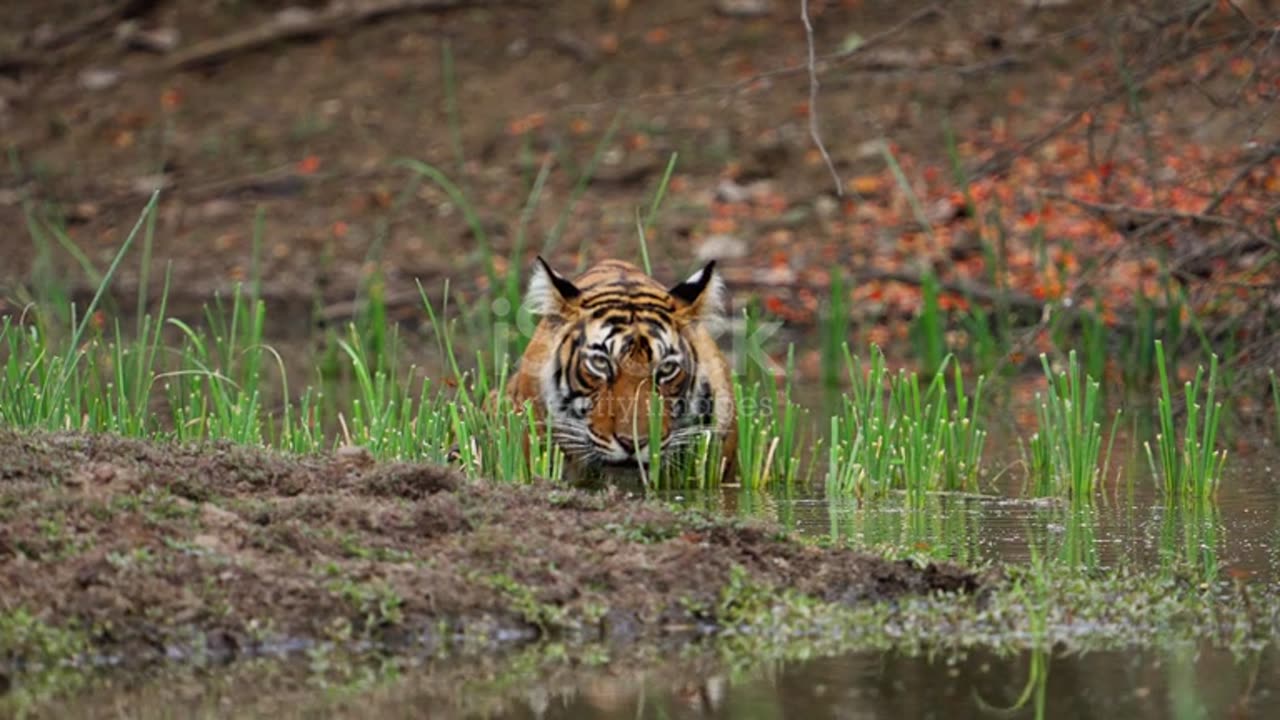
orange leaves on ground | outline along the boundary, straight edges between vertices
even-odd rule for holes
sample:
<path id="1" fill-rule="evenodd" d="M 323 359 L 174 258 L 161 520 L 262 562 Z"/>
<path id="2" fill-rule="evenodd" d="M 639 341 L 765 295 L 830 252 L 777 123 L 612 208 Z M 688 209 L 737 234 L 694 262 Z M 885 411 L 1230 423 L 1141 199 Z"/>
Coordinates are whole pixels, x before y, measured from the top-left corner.
<path id="1" fill-rule="evenodd" d="M 331 227 L 331 231 L 334 237 L 338 239 L 343 239 L 347 237 L 349 233 L 349 226 L 347 222 L 340 220 L 333 222 Z"/>
<path id="2" fill-rule="evenodd" d="M 1022 214 L 1017 220 L 1014 226 L 1015 230 L 1022 232 L 1028 232 L 1032 231 L 1041 224 L 1041 217 L 1040 213 L 1033 211 L 1029 211 Z"/>
<path id="3" fill-rule="evenodd" d="M 964 312 L 968 310 L 970 306 L 968 301 L 964 297 L 954 294 L 949 293 L 939 294 L 938 301 L 938 305 L 941 310 L 945 312 Z"/>
<path id="4" fill-rule="evenodd" d="M 892 338 L 890 331 L 886 326 L 878 324 L 869 328 L 866 332 L 866 341 L 869 344 L 885 347 L 891 342 Z M 869 367 L 863 369 L 864 373 L 864 378 L 869 372 Z"/>
<path id="5" fill-rule="evenodd" d="M 786 302 L 776 295 L 767 295 L 764 300 L 764 308 L 769 313 L 785 320 L 797 322 L 805 322 L 808 318 L 808 313 Z"/>
<path id="6" fill-rule="evenodd" d="M 770 251 L 788 243 L 756 237 L 751 264 L 774 271 L 780 263 L 803 278 L 816 267 L 826 271 L 851 250 L 874 270 L 897 272 L 928 251 L 947 279 L 987 284 L 994 270 L 1011 289 L 1045 303 L 1060 300 L 1088 268 L 1098 268 L 1088 286 L 1106 301 L 1097 308 L 1103 324 L 1115 326 L 1139 296 L 1158 303 L 1169 297 L 1157 263 L 1139 261 L 1156 247 L 1186 236 L 1187 221 L 1177 220 L 1161 232 L 1145 232 L 1139 242 L 1131 237 L 1134 226 L 1148 226 L 1158 212 L 1201 213 L 1230 181 L 1234 191 L 1214 204 L 1214 214 L 1250 224 L 1261 222 L 1280 190 L 1280 158 L 1261 166 L 1244 179 L 1234 178 L 1248 154 L 1189 143 L 1164 128 L 1187 120 L 1166 112 L 1152 114 L 1152 167 L 1129 116 L 1121 103 L 1095 108 L 1026 157 L 1016 157 L 997 173 L 980 175 L 966 186 L 956 184 L 945 164 L 929 164 L 898 148 L 893 151 L 919 202 L 918 208 L 887 169 L 844 178 L 847 194 L 825 226 L 834 241 L 797 255 L 805 259 L 790 267 L 792 253 L 780 258 Z M 788 211 L 788 191 L 756 190 L 735 203 L 714 203 L 706 231 L 734 235 Z M 855 305 L 878 317 L 908 317 L 920 309 L 920 288 L 909 283 L 869 282 L 850 289 Z M 991 132 L 956 139 L 956 152 L 965 167 L 986 163 L 1041 130 L 993 121 Z M 765 308 L 783 319 L 802 317 L 810 300 L 797 292 L 770 298 Z M 1214 279 L 1229 279 L 1240 285 L 1277 281 L 1274 271 L 1231 278 L 1235 268 L 1226 262 L 1209 267 Z M 1255 73 L 1271 84 L 1272 78 L 1250 63 L 1232 62 L 1223 53 L 1214 63 L 1234 73 Z M 938 303 L 948 313 L 968 310 L 964 298 L 943 292 Z M 1142 245 L 1099 268 L 1095 262 L 1109 251 L 1137 242 Z M 1196 231 L 1217 238 L 1230 228 L 1199 224 Z M 875 340 L 886 345 L 898 328 L 877 328 Z M 1099 133 L 1117 134 L 1124 141 L 1110 146 L 1096 141 Z M 1008 93 L 1009 104 L 1030 102 L 1017 87 Z M 821 156 L 812 148 L 805 148 L 805 162 L 819 166 Z M 809 110 L 803 101 L 792 106 L 793 115 L 804 117 Z M 740 177 L 741 165 L 730 164 L 723 178 Z M 987 266 L 991 252 L 1000 252 L 1000 269 Z M 922 231 L 916 209 L 922 208 L 931 231 Z M 1213 312 L 1227 312 L 1226 301 L 1220 296 Z M 1049 113 L 1044 122 L 1054 124 L 1062 118 Z M 1063 84 L 1080 80 L 1063 75 Z"/>
<path id="7" fill-rule="evenodd" d="M 645 43 L 651 45 L 660 45 L 668 43 L 672 35 L 666 27 L 660 26 L 651 29 L 645 33 L 644 38 Z"/>
<path id="8" fill-rule="evenodd" d="M 1051 278 L 1044 278 L 1044 281 L 1031 287 L 1031 294 L 1038 300 L 1046 300 L 1057 299 L 1062 296 L 1064 288 L 1062 283 L 1057 277 Z"/>
<path id="9" fill-rule="evenodd" d="M 316 173 L 321 167 L 321 161 L 319 157 L 315 155 L 307 155 L 297 163 L 297 173 L 304 175 L 311 175 Z"/>
<path id="10" fill-rule="evenodd" d="M 617 34 L 613 32 L 606 32 L 599 36 L 596 43 L 599 50 L 608 55 L 612 55 L 618 52 L 620 44 L 619 38 Z"/>
<path id="11" fill-rule="evenodd" d="M 161 105 L 164 110 L 168 112 L 172 112 L 176 110 L 181 106 L 183 99 L 183 93 L 177 88 L 170 87 L 165 89 L 161 94 L 160 99 Z"/>
<path id="12" fill-rule="evenodd" d="M 882 177 L 878 175 L 861 175 L 849 179 L 846 183 L 847 189 L 859 195 L 867 196 L 880 193 L 884 186 L 884 181 Z"/>
<path id="13" fill-rule="evenodd" d="M 1196 213 L 1203 207 L 1204 202 L 1201 198 L 1200 194 L 1191 192 L 1185 188 L 1175 187 L 1170 189 L 1167 195 L 1167 204 L 1170 209 L 1182 212 Z"/>
<path id="14" fill-rule="evenodd" d="M 734 233 L 738 227 L 737 221 L 731 217 L 714 217 L 708 221 L 707 229 L 709 233 L 717 235 L 726 235 Z"/>
<path id="15" fill-rule="evenodd" d="M 1255 67 L 1254 63 L 1251 59 L 1244 57 L 1236 57 L 1231 60 L 1229 64 L 1229 69 L 1231 73 L 1237 77 L 1245 77 L 1252 73 Z"/>
<path id="16" fill-rule="evenodd" d="M 547 120 L 547 116 L 545 112 L 535 112 L 512 120 L 508 123 L 507 130 L 508 134 L 512 136 L 521 136 L 535 130 L 540 129 L 545 126 Z"/>
<path id="17" fill-rule="evenodd" d="M 642 133 L 632 133 L 627 136 L 625 140 L 625 147 L 630 151 L 641 151 L 647 149 L 651 144 L 651 139 L 649 135 Z"/>
<path id="18" fill-rule="evenodd" d="M 778 217 L 788 209 L 790 202 L 786 195 L 780 192 L 765 192 L 754 198 L 754 204 L 757 209 L 756 216 L 760 219 L 772 219 Z"/>

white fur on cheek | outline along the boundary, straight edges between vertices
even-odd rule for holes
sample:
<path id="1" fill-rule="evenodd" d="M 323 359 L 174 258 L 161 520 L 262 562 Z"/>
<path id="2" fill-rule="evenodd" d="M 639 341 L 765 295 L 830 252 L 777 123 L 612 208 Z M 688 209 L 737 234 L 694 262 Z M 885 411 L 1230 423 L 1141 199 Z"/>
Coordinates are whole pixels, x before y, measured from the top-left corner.
<path id="1" fill-rule="evenodd" d="M 550 357 L 545 364 L 540 379 L 540 389 L 542 394 L 544 406 L 547 410 L 548 415 L 552 422 L 553 426 L 561 423 L 564 417 L 559 410 L 559 403 L 562 392 L 561 388 L 557 387 L 556 376 L 556 367 L 558 360 L 554 357 Z"/>
<path id="2" fill-rule="evenodd" d="M 540 390 L 545 408 L 552 427 L 561 430 L 574 430 L 585 429 L 586 425 L 585 421 L 578 418 L 571 412 L 566 413 L 561 410 L 561 401 L 569 392 L 567 384 L 563 387 L 557 382 L 556 369 L 558 358 L 554 356 L 549 357 L 542 370 L 539 380 Z M 559 335 L 552 340 L 552 346 L 558 348 L 565 340 L 564 335 Z"/>

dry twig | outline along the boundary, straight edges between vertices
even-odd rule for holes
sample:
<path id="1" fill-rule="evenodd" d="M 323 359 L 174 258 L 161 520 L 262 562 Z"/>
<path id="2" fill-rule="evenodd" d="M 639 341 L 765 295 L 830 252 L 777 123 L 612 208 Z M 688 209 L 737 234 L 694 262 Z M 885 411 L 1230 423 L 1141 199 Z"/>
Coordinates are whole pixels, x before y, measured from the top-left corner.
<path id="1" fill-rule="evenodd" d="M 819 83 L 817 73 L 815 48 L 813 28 L 808 11 L 808 0 L 801 0 L 801 14 L 806 36 L 808 56 L 807 60 L 809 79 L 809 102 L 808 115 L 810 135 L 818 149 L 834 182 L 838 196 L 843 196 L 843 184 L 820 134 L 817 106 Z"/>
<path id="2" fill-rule="evenodd" d="M 735 82 L 714 84 L 685 90 L 645 93 L 565 106 L 562 110 L 566 112 L 583 112 L 605 107 L 611 107 L 623 103 L 681 99 L 716 93 L 733 95 L 744 91 L 764 81 L 808 72 L 810 66 L 808 62 L 801 64 L 784 66 L 759 73 Z M 866 39 L 859 45 L 851 49 L 815 58 L 816 73 L 821 74 L 827 67 L 841 65 L 852 60 L 885 43 L 918 23 L 941 15 L 947 0 L 941 0 L 916 11 L 898 23 Z"/>

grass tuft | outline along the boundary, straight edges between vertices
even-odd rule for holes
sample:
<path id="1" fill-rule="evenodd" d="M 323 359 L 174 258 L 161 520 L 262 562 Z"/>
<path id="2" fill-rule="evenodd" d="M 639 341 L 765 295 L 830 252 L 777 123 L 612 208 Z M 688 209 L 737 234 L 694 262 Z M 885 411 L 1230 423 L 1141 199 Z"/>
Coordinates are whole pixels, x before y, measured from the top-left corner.
<path id="1" fill-rule="evenodd" d="M 918 374 L 903 370 L 891 376 L 880 348 L 873 348 L 869 365 L 853 357 L 845 347 L 851 390 L 844 398 L 841 410 L 830 421 L 827 491 L 864 497 L 879 497 L 894 489 L 906 490 L 909 496 L 918 500 L 929 491 L 976 490 L 986 435 L 981 423 L 982 378 L 978 381 L 971 396 L 965 392 L 963 377 L 957 364 L 949 384 L 946 371 L 953 358 L 947 357 L 927 385 L 923 385 Z"/>
<path id="2" fill-rule="evenodd" d="M 1056 374 L 1051 369 L 1047 357 L 1041 354 L 1041 362 L 1048 385 L 1045 396 L 1037 395 L 1038 430 L 1030 439 L 1030 473 L 1035 495 L 1064 495 L 1083 500 L 1092 498 L 1100 480 L 1106 473 L 1119 419 L 1114 418 L 1103 467 L 1099 467 L 1099 460 L 1102 455 L 1102 425 L 1097 419 L 1102 412 L 1100 384 L 1085 373 L 1073 350 L 1069 355 L 1066 370 Z"/>
<path id="3" fill-rule="evenodd" d="M 1226 450 L 1216 450 L 1216 440 L 1222 412 L 1221 402 L 1216 399 L 1218 379 L 1218 358 L 1212 355 L 1207 379 L 1202 365 L 1198 366 L 1193 380 L 1184 383 L 1185 418 L 1180 445 L 1175 420 L 1175 401 L 1169 381 L 1169 374 L 1162 341 L 1155 341 L 1155 366 L 1158 373 L 1160 392 L 1158 403 L 1159 431 L 1155 437 L 1157 450 L 1154 455 L 1150 442 L 1144 444 L 1153 474 L 1162 477 L 1165 495 L 1202 499 L 1216 497 L 1227 456 Z"/>

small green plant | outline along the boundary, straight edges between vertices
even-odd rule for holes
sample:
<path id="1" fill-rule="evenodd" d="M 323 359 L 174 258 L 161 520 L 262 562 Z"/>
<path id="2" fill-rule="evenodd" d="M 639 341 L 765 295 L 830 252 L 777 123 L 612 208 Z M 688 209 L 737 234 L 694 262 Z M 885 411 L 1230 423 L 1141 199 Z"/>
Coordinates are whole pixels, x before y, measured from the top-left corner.
<path id="1" fill-rule="evenodd" d="M 960 317 L 960 322 L 968 337 L 968 356 L 972 365 L 980 372 L 987 373 L 998 367 L 1009 351 L 1008 343 L 999 337 L 993 325 L 996 316 L 979 305 L 975 303 Z"/>
<path id="2" fill-rule="evenodd" d="M 820 322 L 820 353 L 822 381 L 825 386 L 830 388 L 837 387 L 841 382 L 844 363 L 843 347 L 847 341 L 850 321 L 850 312 L 845 277 L 843 271 L 837 268 L 831 272 L 830 292 L 827 306 Z"/>
<path id="3" fill-rule="evenodd" d="M 921 290 L 922 295 L 920 311 L 912 325 L 912 334 L 921 363 L 922 371 L 927 375 L 935 374 L 942 367 L 946 353 L 946 347 L 944 319 L 940 306 L 940 290 L 937 278 L 933 272 L 929 271 L 924 274 Z"/>
<path id="4" fill-rule="evenodd" d="M 528 623 L 538 628 L 542 634 L 546 635 L 553 630 L 565 627 L 569 620 L 569 614 L 567 608 L 544 602 L 539 599 L 534 588 L 506 574 L 497 573 L 480 579 L 482 583 L 490 587 L 505 599 L 510 609 L 519 614 Z"/>
<path id="5" fill-rule="evenodd" d="M 391 586 L 381 579 L 365 582 L 361 582 L 342 576 L 340 569 L 329 582 L 328 587 L 330 593 L 346 602 L 360 615 L 365 630 L 372 630 L 380 627 L 400 624 L 403 620 L 403 597 Z M 334 575 L 334 569 L 328 569 L 329 574 Z"/>
<path id="6" fill-rule="evenodd" d="M 1086 500 L 1092 498 L 1101 478 L 1106 475 L 1119 418 L 1114 419 L 1103 466 L 1099 468 L 1099 460 L 1102 455 L 1102 424 L 1096 419 L 1101 415 L 1100 384 L 1084 372 L 1073 350 L 1068 357 L 1067 369 L 1057 374 L 1053 372 L 1045 355 L 1041 354 L 1041 362 L 1047 382 L 1046 394 L 1042 397 L 1037 393 L 1038 430 L 1030 439 L 1030 471 L 1035 495 L 1068 495 L 1074 499 Z"/>
<path id="7" fill-rule="evenodd" d="M 1227 456 L 1226 450 L 1216 450 L 1218 428 L 1221 420 L 1222 404 L 1216 397 L 1218 378 L 1218 358 L 1212 355 L 1207 379 L 1202 365 L 1198 366 L 1193 380 L 1184 383 L 1185 419 L 1180 439 L 1175 423 L 1175 399 L 1172 391 L 1162 341 L 1155 341 L 1155 365 L 1158 373 L 1160 393 L 1158 399 L 1159 431 L 1155 437 L 1157 450 L 1154 454 L 1150 442 L 1144 444 L 1152 472 L 1162 478 L 1165 495 L 1204 499 L 1216 496 Z"/>
<path id="8" fill-rule="evenodd" d="M 1080 326 L 1081 330 L 1080 342 L 1082 349 L 1084 371 L 1088 377 L 1101 382 L 1106 369 L 1107 347 L 1107 330 L 1102 319 L 1097 312 L 1087 311 L 1082 314 Z"/>
<path id="9" fill-rule="evenodd" d="M 845 348 L 851 387 L 840 412 L 831 419 L 827 485 L 830 491 L 862 497 L 882 495 L 892 489 L 906 489 L 917 500 L 927 491 L 974 489 L 979 474 L 986 433 L 980 422 L 983 379 L 979 379 L 971 396 L 966 393 L 960 368 L 956 365 L 950 384 L 947 379 L 947 364 L 953 361 L 949 355 L 928 384 L 923 386 L 917 373 L 902 371 L 890 376 L 879 348 L 873 348 L 870 364 L 865 366 Z"/>
<path id="10" fill-rule="evenodd" d="M 737 417 L 737 471 L 743 486 L 751 488 L 762 488 L 773 485 L 791 487 L 798 479 L 801 467 L 799 452 L 801 441 L 801 417 L 806 413 L 792 398 L 791 380 L 757 382 L 747 385 L 742 380 L 734 379 L 735 410 Z M 793 363 L 789 354 L 788 368 L 793 368 Z"/>

